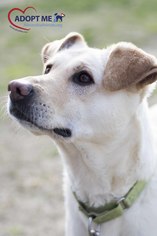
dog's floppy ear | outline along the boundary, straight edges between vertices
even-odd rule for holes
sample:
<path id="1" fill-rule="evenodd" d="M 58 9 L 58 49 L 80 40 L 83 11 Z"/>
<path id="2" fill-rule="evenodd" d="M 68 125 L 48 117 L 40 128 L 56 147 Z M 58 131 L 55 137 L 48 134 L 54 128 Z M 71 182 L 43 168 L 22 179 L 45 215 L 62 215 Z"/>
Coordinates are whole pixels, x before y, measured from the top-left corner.
<path id="1" fill-rule="evenodd" d="M 79 46 L 83 47 L 88 45 L 86 43 L 84 40 L 83 36 L 81 34 L 75 33 L 74 32 L 69 34 L 62 40 L 62 43 L 59 48 L 58 51 L 59 51 L 70 48 L 70 47 L 75 46 Z"/>
<path id="2" fill-rule="evenodd" d="M 85 40 L 84 42 L 84 38 L 78 33 L 70 33 L 64 38 L 60 40 L 57 40 L 53 42 L 47 44 L 43 47 L 42 52 L 42 58 L 44 63 L 51 57 L 56 53 L 62 50 L 67 49 L 74 46 L 80 47 L 84 47 L 87 46 Z"/>
<path id="3" fill-rule="evenodd" d="M 136 46 L 130 43 L 120 43 L 113 47 L 107 63 L 106 66 L 104 74 L 104 85 L 105 89 L 112 91 L 114 91 L 124 89 L 129 87 L 130 86 L 134 85 L 138 88 L 143 88 L 143 86 L 147 85 L 156 81 L 157 79 L 157 59 L 153 56 L 136 47 Z"/>
<path id="4" fill-rule="evenodd" d="M 50 43 L 47 43 L 43 48 L 41 54 L 43 63 L 44 63 L 52 56 L 56 53 L 56 51 L 60 44 L 60 40 L 57 40 Z"/>

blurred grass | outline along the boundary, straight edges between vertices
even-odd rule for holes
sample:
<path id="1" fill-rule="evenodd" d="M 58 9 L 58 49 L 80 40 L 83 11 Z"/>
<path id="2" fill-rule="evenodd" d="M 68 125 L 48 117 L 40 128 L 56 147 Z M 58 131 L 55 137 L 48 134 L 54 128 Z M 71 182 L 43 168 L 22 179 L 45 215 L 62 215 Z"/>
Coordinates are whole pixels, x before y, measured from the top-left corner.
<path id="1" fill-rule="evenodd" d="M 24 234 L 23 233 L 23 229 L 22 231 L 21 226 L 13 226 L 9 229 L 8 236 L 23 236 Z"/>
<path id="2" fill-rule="evenodd" d="M 102 7 L 118 8 L 122 8 L 132 14 L 132 13 L 139 16 L 137 17 L 144 17 L 153 13 L 157 14 L 156 13 L 156 7 L 157 5 L 156 0 L 149 0 L 151 1 L 145 0 L 138 0 L 140 1 L 132 0 L 109 0 L 111 1 L 106 0 L 102 0 L 96 1 L 98 0 L 92 0 L 88 1 L 88 0 L 81 1 L 65 0 L 67 1 L 59 0 L 54 2 L 53 3 L 53 4 L 48 1 L 38 1 L 38 2 L 37 6 L 42 9 L 46 11 L 50 9 L 50 6 L 54 7 L 52 8 L 60 10 L 63 9 L 69 12 L 83 12 L 94 11 L 102 5 Z"/>

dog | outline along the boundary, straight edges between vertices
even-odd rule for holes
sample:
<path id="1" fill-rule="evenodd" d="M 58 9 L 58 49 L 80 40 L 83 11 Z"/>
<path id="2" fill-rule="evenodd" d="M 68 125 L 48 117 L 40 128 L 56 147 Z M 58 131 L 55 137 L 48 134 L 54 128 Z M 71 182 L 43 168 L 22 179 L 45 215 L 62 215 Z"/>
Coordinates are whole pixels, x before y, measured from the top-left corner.
<path id="1" fill-rule="evenodd" d="M 54 22 L 58 22 L 60 19 L 60 22 L 64 21 L 61 19 L 66 16 L 64 15 L 66 14 L 62 13 L 60 15 L 57 13 L 55 13 L 54 16 Z"/>
<path id="2" fill-rule="evenodd" d="M 43 74 L 38 76 L 31 76 L 12 81 L 8 85 L 9 96 L 8 101 L 8 112 L 13 117 L 23 126 L 37 135 L 46 135 L 50 136 L 58 148 L 64 162 L 64 183 L 66 214 L 66 236 L 142 236 L 157 236 L 157 172 L 156 167 L 157 159 L 154 124 L 156 120 L 155 115 L 157 110 L 156 105 L 151 111 L 148 107 L 147 98 L 153 90 L 157 76 L 157 59 L 131 43 L 121 42 L 103 49 L 89 48 L 82 35 L 75 33 L 70 33 L 65 38 L 46 44 L 42 50 L 42 59 L 44 67 Z"/>

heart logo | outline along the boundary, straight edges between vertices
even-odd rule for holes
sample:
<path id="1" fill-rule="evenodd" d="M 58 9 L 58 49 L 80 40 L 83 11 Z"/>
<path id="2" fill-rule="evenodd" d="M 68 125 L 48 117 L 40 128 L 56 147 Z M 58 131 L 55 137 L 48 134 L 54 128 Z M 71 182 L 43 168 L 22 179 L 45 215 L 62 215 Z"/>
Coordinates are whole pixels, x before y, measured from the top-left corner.
<path id="1" fill-rule="evenodd" d="M 22 10 L 19 8 L 15 8 L 11 9 L 8 13 L 8 19 L 11 25 L 12 25 L 17 28 L 28 31 L 29 30 L 31 29 L 29 28 L 25 28 L 18 25 L 13 22 L 11 18 L 11 14 L 15 11 L 18 11 L 22 13 L 22 14 L 26 14 L 25 13 L 28 9 L 32 9 L 35 10 L 36 13 L 36 9 L 33 7 L 30 6 L 28 7 L 23 10 Z"/>

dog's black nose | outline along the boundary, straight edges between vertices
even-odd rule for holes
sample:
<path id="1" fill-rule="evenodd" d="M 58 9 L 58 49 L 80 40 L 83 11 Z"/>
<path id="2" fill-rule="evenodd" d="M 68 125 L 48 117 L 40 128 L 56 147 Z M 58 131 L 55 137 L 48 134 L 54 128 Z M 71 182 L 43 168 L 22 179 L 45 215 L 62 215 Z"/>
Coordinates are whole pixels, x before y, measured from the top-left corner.
<path id="1" fill-rule="evenodd" d="M 12 101 L 17 101 L 22 99 L 27 98 L 33 93 L 33 87 L 30 83 L 26 82 L 19 82 L 21 81 L 13 80 L 15 81 L 11 81 L 8 86 L 8 91 L 10 91 L 10 97 Z"/>

